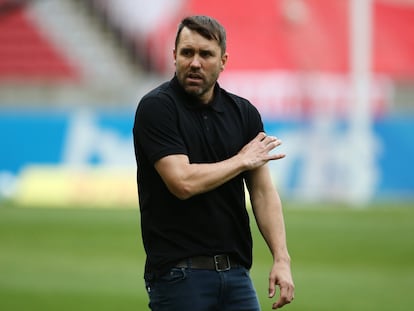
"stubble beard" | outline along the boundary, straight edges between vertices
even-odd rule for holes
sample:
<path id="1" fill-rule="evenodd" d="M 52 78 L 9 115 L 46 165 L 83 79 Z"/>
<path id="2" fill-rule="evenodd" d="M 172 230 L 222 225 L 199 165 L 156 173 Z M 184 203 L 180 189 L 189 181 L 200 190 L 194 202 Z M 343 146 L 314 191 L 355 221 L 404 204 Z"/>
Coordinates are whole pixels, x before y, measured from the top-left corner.
<path id="1" fill-rule="evenodd" d="M 203 96 L 204 95 L 214 88 L 218 78 L 218 75 L 211 77 L 211 79 L 206 81 L 205 77 L 203 77 L 202 82 L 202 83 L 198 85 L 190 84 L 186 84 L 184 80 L 182 82 L 187 93 L 201 100 Z"/>

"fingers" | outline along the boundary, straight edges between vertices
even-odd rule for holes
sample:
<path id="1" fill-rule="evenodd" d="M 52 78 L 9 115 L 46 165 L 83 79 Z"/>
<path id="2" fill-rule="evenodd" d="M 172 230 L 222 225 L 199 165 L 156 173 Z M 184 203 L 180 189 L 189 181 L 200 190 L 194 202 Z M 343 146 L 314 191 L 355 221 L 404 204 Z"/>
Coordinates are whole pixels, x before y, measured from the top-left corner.
<path id="1" fill-rule="evenodd" d="M 267 137 L 266 133 L 262 132 L 258 133 L 258 134 L 255 139 L 259 139 L 257 140 L 261 141 Z"/>
<path id="2" fill-rule="evenodd" d="M 265 133 L 261 132 L 252 140 L 240 150 L 239 154 L 242 155 L 246 170 L 251 170 L 261 166 L 267 163 L 268 161 L 281 159 L 285 157 L 285 154 L 280 153 L 276 155 L 270 152 L 283 143 L 277 137 L 271 136 L 267 136 Z"/>
<path id="3" fill-rule="evenodd" d="M 277 309 L 283 307 L 283 306 L 292 302 L 294 298 L 294 286 L 292 285 L 287 285 L 285 286 L 281 286 L 280 289 L 280 296 L 277 302 L 276 302 L 272 305 L 272 309 Z"/>
<path id="4" fill-rule="evenodd" d="M 278 138 L 274 136 L 269 136 L 264 133 L 265 132 L 260 132 L 256 137 L 256 139 L 263 143 L 269 150 L 269 151 L 277 147 L 282 144 L 282 141 Z"/>
<path id="5" fill-rule="evenodd" d="M 264 132 L 260 132 L 256 137 L 259 141 L 268 143 L 278 140 L 277 137 L 271 136 L 269 136 L 265 133 Z"/>
<path id="6" fill-rule="evenodd" d="M 282 141 L 276 137 L 272 136 L 266 136 L 262 138 L 261 142 L 265 144 L 265 148 L 268 153 L 274 149 L 282 144 Z M 287 154 L 280 153 L 278 154 L 269 154 L 268 156 L 268 160 L 276 160 L 284 158 L 286 155 Z"/>
<path id="7" fill-rule="evenodd" d="M 290 269 L 282 269 L 284 268 L 274 266 L 269 276 L 269 298 L 273 298 L 276 294 L 276 287 L 279 287 L 280 293 L 278 298 L 276 302 L 272 304 L 272 309 L 277 309 L 283 307 L 283 306 L 292 302 L 294 298 L 294 291 L 295 287 L 290 273 Z"/>
<path id="8" fill-rule="evenodd" d="M 274 279 L 270 278 L 269 279 L 269 283 L 268 294 L 269 298 L 273 298 L 275 294 L 275 283 Z"/>
<path id="9" fill-rule="evenodd" d="M 272 154 L 274 155 L 269 155 L 269 160 L 276 160 L 284 158 L 286 155 L 287 154 Z"/>

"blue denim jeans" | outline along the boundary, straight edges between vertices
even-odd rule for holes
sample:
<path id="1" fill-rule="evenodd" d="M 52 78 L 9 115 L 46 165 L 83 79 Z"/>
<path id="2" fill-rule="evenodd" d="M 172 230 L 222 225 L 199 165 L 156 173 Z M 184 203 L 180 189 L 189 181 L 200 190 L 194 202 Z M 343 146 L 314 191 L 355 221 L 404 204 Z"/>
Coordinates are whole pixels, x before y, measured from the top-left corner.
<path id="1" fill-rule="evenodd" d="M 161 277 L 154 280 L 148 280 L 146 277 L 146 287 L 149 297 L 149 306 L 152 311 L 249 311 L 259 311 L 260 309 L 256 293 L 251 280 L 248 269 L 242 268 L 233 268 L 227 271 L 218 272 L 214 270 L 206 270 L 186 268 L 173 268 L 167 273 Z"/>

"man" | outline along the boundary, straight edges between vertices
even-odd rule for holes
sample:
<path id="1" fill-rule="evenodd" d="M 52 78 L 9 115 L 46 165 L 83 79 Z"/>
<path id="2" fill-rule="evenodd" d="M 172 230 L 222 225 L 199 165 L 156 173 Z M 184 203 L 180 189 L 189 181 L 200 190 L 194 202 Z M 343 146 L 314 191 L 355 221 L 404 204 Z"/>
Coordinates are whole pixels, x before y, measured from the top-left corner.
<path id="1" fill-rule="evenodd" d="M 147 256 L 145 271 L 145 281 L 150 300 L 149 307 L 155 311 L 260 310 L 259 303 L 248 272 L 252 264 L 252 240 L 245 203 L 244 182 L 249 190 L 252 208 L 260 230 L 274 258 L 269 278 L 269 297 L 274 297 L 278 285 L 281 293 L 272 308 L 279 308 L 293 300 L 294 290 L 290 267 L 290 258 L 287 250 L 282 207 L 278 194 L 272 184 L 267 162 L 283 158 L 284 154 L 269 154 L 272 150 L 281 144 L 281 140 L 264 134 L 260 114 L 247 100 L 225 91 L 218 85 L 217 80 L 227 61 L 225 29 L 214 19 L 206 16 L 193 16 L 183 19 L 178 28 L 173 56 L 176 69 L 174 78 L 158 87 L 143 97 L 138 105 L 133 132 L 138 171 L 137 178 L 140 206 L 143 243 Z"/>

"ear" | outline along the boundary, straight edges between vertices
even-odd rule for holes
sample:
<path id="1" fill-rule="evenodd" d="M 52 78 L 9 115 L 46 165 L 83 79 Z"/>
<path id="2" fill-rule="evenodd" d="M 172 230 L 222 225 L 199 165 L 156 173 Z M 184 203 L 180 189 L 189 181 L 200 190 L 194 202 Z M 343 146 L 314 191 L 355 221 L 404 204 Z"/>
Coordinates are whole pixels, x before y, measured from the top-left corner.
<path id="1" fill-rule="evenodd" d="M 228 53 L 224 53 L 221 57 L 221 71 L 223 71 L 227 62 L 228 58 Z"/>
<path id="2" fill-rule="evenodd" d="M 176 60 L 177 54 L 175 49 L 174 47 L 173 52 L 174 66 L 176 64 Z"/>

